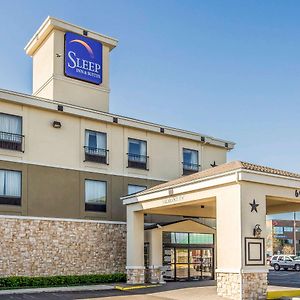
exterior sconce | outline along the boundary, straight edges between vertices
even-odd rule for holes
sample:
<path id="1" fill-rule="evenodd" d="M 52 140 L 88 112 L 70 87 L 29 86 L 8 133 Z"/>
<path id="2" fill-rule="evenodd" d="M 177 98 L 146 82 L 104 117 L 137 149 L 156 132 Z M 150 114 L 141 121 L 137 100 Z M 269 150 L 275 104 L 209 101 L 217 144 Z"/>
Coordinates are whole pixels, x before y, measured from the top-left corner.
<path id="1" fill-rule="evenodd" d="M 61 122 L 57 121 L 53 121 L 52 126 L 54 127 L 52 128 L 60 129 L 62 126 Z"/>
<path id="2" fill-rule="evenodd" d="M 259 224 L 256 224 L 253 230 L 253 233 L 254 237 L 260 237 L 262 230 L 263 229 L 261 229 Z"/>

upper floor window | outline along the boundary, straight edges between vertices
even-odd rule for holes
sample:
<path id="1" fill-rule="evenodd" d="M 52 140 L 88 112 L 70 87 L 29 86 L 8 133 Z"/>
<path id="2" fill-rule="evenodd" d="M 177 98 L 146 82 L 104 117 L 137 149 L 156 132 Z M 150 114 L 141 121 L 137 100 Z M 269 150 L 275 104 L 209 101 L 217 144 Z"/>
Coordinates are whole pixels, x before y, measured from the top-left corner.
<path id="1" fill-rule="evenodd" d="M 17 171 L 4 170 L 0 170 L 0 204 L 15 205 L 20 205 L 21 203 L 21 172 Z"/>
<path id="2" fill-rule="evenodd" d="M 194 150 L 183 148 L 183 175 L 186 175 L 197 172 L 199 171 L 198 150 Z"/>
<path id="3" fill-rule="evenodd" d="M 2 148 L 12 150 L 21 151 L 23 150 L 22 145 L 23 138 L 22 133 L 22 118 L 18 116 L 16 116 L 0 113 L 0 148 Z"/>
<path id="4" fill-rule="evenodd" d="M 88 130 L 86 130 L 85 133 L 85 161 L 90 161 L 108 164 L 108 157 L 107 142 L 107 138 L 106 133 L 99 132 Z"/>
<path id="5" fill-rule="evenodd" d="M 137 193 L 146 189 L 148 187 L 139 185 L 133 185 L 129 184 L 128 187 L 128 195 Z"/>
<path id="6" fill-rule="evenodd" d="M 287 227 L 284 227 L 284 231 L 287 232 L 293 232 L 293 227 L 289 226 L 285 226 Z"/>
<path id="7" fill-rule="evenodd" d="M 105 181 L 91 180 L 87 180 L 89 179 L 85 180 L 85 210 L 88 211 L 97 211 L 106 212 L 107 192 L 107 184 Z"/>
<path id="8" fill-rule="evenodd" d="M 128 167 L 135 168 L 143 169 L 147 169 L 148 160 L 147 151 L 147 143 L 146 141 L 129 138 L 128 141 Z"/>
<path id="9" fill-rule="evenodd" d="M 274 226 L 274 230 L 273 228 L 275 234 L 283 234 L 283 227 L 281 226 Z"/>

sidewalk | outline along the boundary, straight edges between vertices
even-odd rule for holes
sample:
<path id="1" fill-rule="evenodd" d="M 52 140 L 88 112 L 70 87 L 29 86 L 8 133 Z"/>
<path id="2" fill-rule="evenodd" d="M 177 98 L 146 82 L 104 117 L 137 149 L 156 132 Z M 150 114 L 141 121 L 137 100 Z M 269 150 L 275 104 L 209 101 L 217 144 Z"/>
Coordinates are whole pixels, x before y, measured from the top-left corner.
<path id="1" fill-rule="evenodd" d="M 81 286 L 63 287 L 59 287 L 39 288 L 32 288 L 16 289 L 0 290 L 0 295 L 4 295 L 23 294 L 27 294 L 44 293 L 65 292 L 70 292 L 91 291 L 111 290 L 115 289 L 115 284 L 110 284 L 112 285 L 91 285 Z"/>

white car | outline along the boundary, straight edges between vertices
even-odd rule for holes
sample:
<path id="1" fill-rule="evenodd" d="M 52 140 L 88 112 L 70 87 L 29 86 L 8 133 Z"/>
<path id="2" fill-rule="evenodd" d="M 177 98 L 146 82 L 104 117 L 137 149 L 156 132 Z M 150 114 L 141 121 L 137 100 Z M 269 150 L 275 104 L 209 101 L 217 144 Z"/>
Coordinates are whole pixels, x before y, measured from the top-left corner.
<path id="1" fill-rule="evenodd" d="M 293 269 L 297 271 L 300 271 L 300 257 L 295 255 L 275 255 L 271 258 L 270 265 L 275 268 L 274 269 L 275 271 L 279 271 L 281 269 L 287 270 L 289 269 Z"/>

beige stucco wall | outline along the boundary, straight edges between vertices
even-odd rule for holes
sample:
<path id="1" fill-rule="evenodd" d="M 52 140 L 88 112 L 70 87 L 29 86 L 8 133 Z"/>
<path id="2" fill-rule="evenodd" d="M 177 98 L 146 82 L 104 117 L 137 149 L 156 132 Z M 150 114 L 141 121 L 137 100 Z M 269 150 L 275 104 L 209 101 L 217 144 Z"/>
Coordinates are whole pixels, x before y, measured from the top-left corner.
<path id="1" fill-rule="evenodd" d="M 0 159 L 17 161 L 59 167 L 83 170 L 93 172 L 105 173 L 158 180 L 169 180 L 182 176 L 182 149 L 187 148 L 198 150 L 199 156 L 199 163 L 208 168 L 214 160 L 218 163 L 225 163 L 227 150 L 225 148 L 221 148 L 205 145 L 199 142 L 187 139 L 175 137 L 140 129 L 131 128 L 117 124 L 104 122 L 72 115 L 62 112 L 39 109 L 39 108 L 5 102 L 0 99 L 1 103 L 0 112 L 5 113 L 22 116 L 23 118 L 23 133 L 25 136 L 25 152 L 21 153 L 0 149 Z M 109 165 L 86 162 L 84 160 L 85 129 L 90 129 L 107 133 L 107 144 L 109 151 Z M 127 168 L 128 137 L 147 140 L 147 153 L 149 156 L 149 171 Z M 59 130 L 51 127 L 54 120 L 61 122 L 62 126 Z"/>
<path id="2" fill-rule="evenodd" d="M 0 273 L 0 277 L 11 276 L 40 276 L 63 275 L 105 274 L 125 272 L 126 254 L 126 224 L 122 223 L 116 223 L 76 220 L 49 219 L 5 217 L 0 215 L 1 264 Z"/>
<path id="3" fill-rule="evenodd" d="M 33 95 L 49 99 L 51 99 L 89 108 L 105 111 L 109 111 L 109 49 L 108 45 L 103 44 L 103 67 L 102 71 L 103 80 L 100 85 L 89 84 L 82 81 L 70 78 L 64 75 L 64 36 L 67 31 L 54 28 L 48 35 L 43 42 L 33 54 Z"/>

